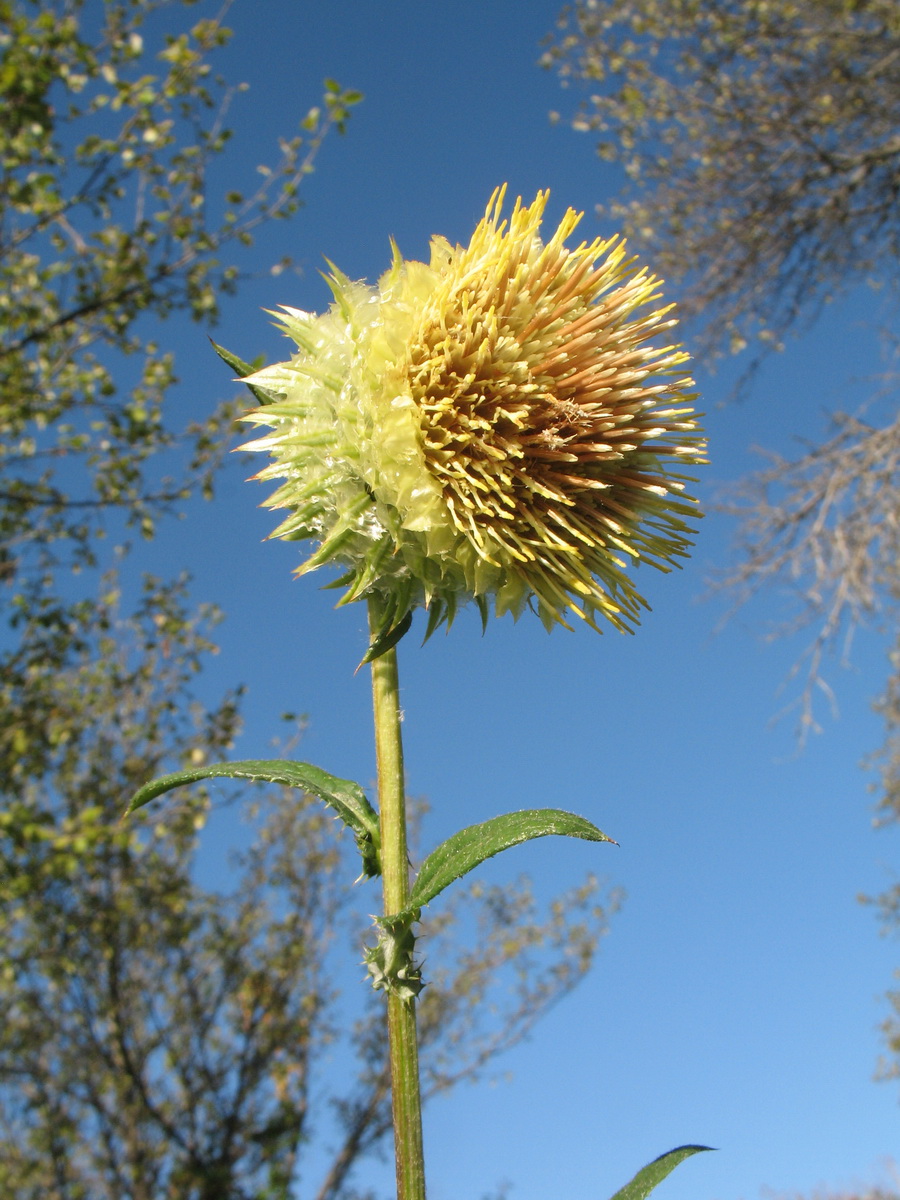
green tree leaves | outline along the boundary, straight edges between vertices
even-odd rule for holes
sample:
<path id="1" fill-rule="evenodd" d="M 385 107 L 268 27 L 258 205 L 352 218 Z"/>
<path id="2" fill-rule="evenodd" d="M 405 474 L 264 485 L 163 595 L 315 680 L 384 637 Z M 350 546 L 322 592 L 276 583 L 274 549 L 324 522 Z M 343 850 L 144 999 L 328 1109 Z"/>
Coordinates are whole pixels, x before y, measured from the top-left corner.
<path id="1" fill-rule="evenodd" d="M 233 402 L 185 430 L 172 421 L 165 401 L 175 378 L 173 359 L 155 342 L 152 321 L 181 311 L 202 324 L 215 321 L 222 296 L 233 291 L 241 275 L 241 253 L 264 222 L 297 212 L 301 185 L 329 132 L 343 129 L 360 95 L 328 80 L 321 105 L 297 117 L 299 131 L 279 140 L 276 161 L 264 165 L 247 194 L 225 185 L 220 198 L 208 185 L 214 164 L 226 151 L 230 133 L 223 119 L 234 88 L 211 73 L 215 54 L 231 35 L 219 17 L 189 23 L 191 0 L 109 0 L 97 6 L 5 0 L 0 25 L 0 521 L 0 545 L 17 547 L 10 573 L 94 562 L 104 510 L 117 509 L 147 537 L 160 517 L 196 489 L 208 490 L 229 436 Z M 156 466 L 157 451 L 187 445 L 176 476 L 165 478 Z M 149 18 L 165 7 L 172 32 L 164 39 Z"/>

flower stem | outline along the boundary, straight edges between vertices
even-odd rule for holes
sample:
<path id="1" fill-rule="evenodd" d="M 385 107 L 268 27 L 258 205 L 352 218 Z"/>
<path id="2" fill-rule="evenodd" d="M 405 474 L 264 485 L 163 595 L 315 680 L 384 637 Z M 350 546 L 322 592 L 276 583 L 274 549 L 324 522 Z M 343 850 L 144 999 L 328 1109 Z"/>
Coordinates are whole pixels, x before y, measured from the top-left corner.
<path id="1" fill-rule="evenodd" d="M 396 651 L 392 648 L 371 662 L 377 764 L 383 881 L 384 915 L 392 915 L 406 908 L 409 889 L 405 794 Z M 387 999 L 397 1190 L 397 1200 L 425 1200 L 425 1184 L 415 1000 L 404 1000 L 390 992 Z M 370 632 L 373 639 L 381 626 L 381 607 L 376 597 L 369 599 Z"/>

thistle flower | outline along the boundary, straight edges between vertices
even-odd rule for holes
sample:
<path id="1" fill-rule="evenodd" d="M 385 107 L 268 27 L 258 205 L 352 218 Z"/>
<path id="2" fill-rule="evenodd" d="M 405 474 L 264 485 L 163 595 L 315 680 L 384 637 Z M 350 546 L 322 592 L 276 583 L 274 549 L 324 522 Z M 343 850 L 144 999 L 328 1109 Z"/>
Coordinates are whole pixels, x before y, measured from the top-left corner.
<path id="1" fill-rule="evenodd" d="M 692 532 L 684 519 L 699 515 L 682 468 L 705 461 L 682 350 L 668 342 L 673 306 L 658 307 L 660 281 L 637 268 L 618 238 L 564 247 L 581 216 L 569 209 L 546 245 L 537 236 L 549 193 L 539 193 L 530 207 L 517 200 L 508 222 L 500 219 L 505 189 L 496 190 L 467 248 L 432 239 L 430 264 L 402 260 L 395 246 L 392 265 L 374 289 L 333 270 L 329 280 L 336 301 L 322 317 L 283 307 L 279 323 L 299 349 L 289 361 L 264 368 L 246 379 L 273 400 L 243 418 L 274 430 L 243 448 L 269 452 L 274 460 L 255 478 L 284 480 L 266 505 L 290 510 L 272 536 L 320 543 L 298 574 L 331 562 L 343 568 L 344 603 L 379 592 L 393 628 L 420 604 L 430 611 L 429 632 L 470 598 L 487 618 L 490 600 L 498 615 L 534 606 L 548 628 L 573 613 L 598 629 L 598 616 L 629 631 L 646 605 L 627 568 L 643 562 L 666 571 L 687 553 Z"/>

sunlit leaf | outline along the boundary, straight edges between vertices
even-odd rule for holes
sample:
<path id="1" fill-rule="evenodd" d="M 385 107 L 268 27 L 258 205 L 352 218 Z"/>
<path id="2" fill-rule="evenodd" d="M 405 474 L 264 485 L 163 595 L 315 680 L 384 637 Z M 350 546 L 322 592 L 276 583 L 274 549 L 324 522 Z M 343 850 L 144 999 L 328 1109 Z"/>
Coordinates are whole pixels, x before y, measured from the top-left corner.
<path id="1" fill-rule="evenodd" d="M 438 846 L 424 861 L 409 897 L 408 911 L 427 904 L 451 883 L 465 875 L 485 860 L 514 845 L 548 835 L 572 836 L 592 841 L 614 842 L 613 840 L 584 818 L 562 810 L 546 809 L 532 809 L 506 814 L 463 829 Z"/>
<path id="2" fill-rule="evenodd" d="M 177 787 L 207 779 L 221 777 L 274 783 L 297 788 L 318 798 L 335 810 L 354 835 L 363 860 L 363 873 L 367 876 L 380 875 L 378 816 L 358 784 L 333 776 L 313 765 L 285 760 L 246 760 L 237 762 L 215 764 L 174 772 L 144 785 L 133 797 L 126 811 L 130 813 L 157 797 Z"/>
<path id="3" fill-rule="evenodd" d="M 610 1200 L 645 1200 L 650 1193 L 674 1168 L 687 1158 L 699 1152 L 708 1151 L 713 1148 L 699 1145 L 686 1145 L 675 1149 L 662 1155 L 640 1170 L 631 1181 L 616 1193 Z"/>

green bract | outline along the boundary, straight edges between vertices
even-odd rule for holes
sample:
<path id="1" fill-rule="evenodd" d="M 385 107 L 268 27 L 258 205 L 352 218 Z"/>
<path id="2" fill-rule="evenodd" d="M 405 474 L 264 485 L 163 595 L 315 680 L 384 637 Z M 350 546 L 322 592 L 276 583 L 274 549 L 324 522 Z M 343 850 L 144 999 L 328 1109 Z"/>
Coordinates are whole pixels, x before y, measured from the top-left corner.
<path id="1" fill-rule="evenodd" d="M 685 493 L 684 465 L 703 463 L 705 446 L 691 405 L 693 381 L 682 372 L 688 355 L 665 340 L 674 323 L 670 307 L 655 308 L 660 282 L 636 267 L 616 238 L 567 249 L 563 243 L 581 218 L 570 209 L 547 244 L 537 236 L 548 193 L 525 208 L 518 200 L 508 223 L 500 219 L 504 191 L 496 191 L 467 248 L 433 238 L 430 264 L 395 259 L 374 289 L 333 271 L 330 280 L 336 303 L 321 317 L 284 307 L 279 323 L 299 348 L 293 359 L 253 373 L 245 381 L 276 398 L 243 419 L 274 430 L 244 447 L 273 456 L 256 478 L 283 480 L 266 504 L 290 511 L 273 536 L 319 542 L 299 573 L 332 562 L 343 569 L 344 602 L 378 592 L 393 628 L 417 605 L 430 608 L 430 630 L 469 600 L 518 616 L 531 601 L 548 627 L 574 613 L 595 627 L 599 615 L 624 631 L 636 624 L 643 601 L 627 571 L 628 559 L 667 569 L 687 552 L 696 502 Z"/>

